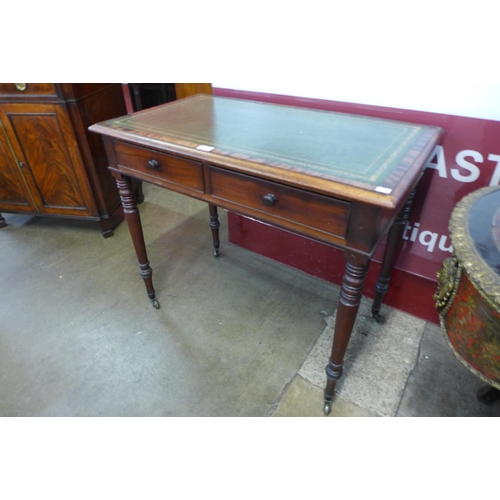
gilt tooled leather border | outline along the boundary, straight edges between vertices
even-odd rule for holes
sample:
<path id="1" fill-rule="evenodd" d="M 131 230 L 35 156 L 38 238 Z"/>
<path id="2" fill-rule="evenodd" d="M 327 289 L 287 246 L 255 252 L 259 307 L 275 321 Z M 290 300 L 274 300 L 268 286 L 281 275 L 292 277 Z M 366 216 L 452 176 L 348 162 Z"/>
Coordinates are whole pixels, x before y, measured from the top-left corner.
<path id="1" fill-rule="evenodd" d="M 122 117 L 110 120 L 106 123 L 116 130 L 120 130 L 126 133 L 131 131 L 164 141 L 176 143 L 192 148 L 205 143 L 216 148 L 212 153 L 294 171 L 320 178 L 337 182 L 347 182 L 355 186 L 374 192 L 379 185 L 391 189 L 395 189 L 435 133 L 435 127 L 399 122 L 394 122 L 402 128 L 402 132 L 393 142 L 406 135 L 400 144 L 389 154 L 390 146 L 384 153 L 387 157 L 368 175 L 364 171 L 358 174 L 348 171 L 337 165 L 322 164 L 318 162 L 311 163 L 282 154 L 277 154 L 270 151 L 260 151 L 266 157 L 259 157 L 259 151 L 247 150 L 239 144 L 237 151 L 226 144 L 212 143 L 207 142 L 207 138 L 193 133 L 188 134 L 166 128 L 142 124 L 134 118 L 142 113 L 151 115 L 162 112 L 162 108 L 158 107 Z M 341 114 L 358 121 L 386 122 L 391 125 L 391 120 L 379 119 L 357 115 L 350 115 L 320 110 L 312 110 L 296 107 L 298 112 L 312 112 L 320 114 Z M 200 95 L 191 98 L 192 101 L 214 99 L 208 96 Z M 169 108 L 176 106 L 181 106 L 186 103 L 181 100 L 167 104 Z M 270 104 L 250 101 L 251 105 L 268 106 L 277 106 Z M 232 100 L 228 98 L 216 97 L 217 101 Z M 387 169 L 393 163 L 392 170 Z M 374 165 L 368 165 L 372 170 Z M 287 108 L 291 106 L 282 106 Z"/>

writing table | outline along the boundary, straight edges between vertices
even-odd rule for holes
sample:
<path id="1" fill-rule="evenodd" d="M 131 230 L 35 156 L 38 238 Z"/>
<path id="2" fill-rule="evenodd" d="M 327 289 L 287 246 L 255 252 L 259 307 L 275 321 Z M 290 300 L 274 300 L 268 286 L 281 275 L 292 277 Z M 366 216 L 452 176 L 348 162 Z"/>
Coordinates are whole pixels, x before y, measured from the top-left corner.
<path id="1" fill-rule="evenodd" d="M 345 250 L 346 264 L 337 311 L 332 353 L 326 368 L 325 414 L 329 413 L 336 383 L 342 373 L 342 364 L 359 305 L 370 260 L 380 241 L 389 233 L 372 309 L 375 320 L 384 321 L 379 313 L 383 297 L 388 288 L 390 274 L 407 220 L 417 184 L 426 161 L 441 139 L 442 130 L 437 127 L 418 125 L 346 114 L 203 95 L 192 97 L 93 125 L 89 129 L 103 136 L 110 169 L 115 178 L 139 263 L 139 269 L 153 306 L 158 308 L 137 205 L 131 182 L 132 177 L 208 202 L 215 256 L 219 255 L 219 226 L 217 207 L 248 216 Z"/>

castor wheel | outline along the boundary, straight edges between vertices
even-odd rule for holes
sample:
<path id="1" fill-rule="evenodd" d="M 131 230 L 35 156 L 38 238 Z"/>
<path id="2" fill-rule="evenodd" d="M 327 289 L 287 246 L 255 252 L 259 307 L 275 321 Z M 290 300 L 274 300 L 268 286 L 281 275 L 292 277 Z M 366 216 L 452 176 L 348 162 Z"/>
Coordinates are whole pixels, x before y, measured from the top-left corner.
<path id="1" fill-rule="evenodd" d="M 331 410 L 331 402 L 325 400 L 323 410 L 325 416 L 328 416 L 330 414 Z"/>
<path id="2" fill-rule="evenodd" d="M 482 403 L 486 405 L 491 406 L 500 399 L 500 391 L 494 387 L 488 386 L 480 388 L 477 392 L 477 399 Z"/>
<path id="3" fill-rule="evenodd" d="M 216 258 L 219 257 L 220 253 L 219 248 L 215 248 L 213 252 L 213 256 Z"/>
<path id="4" fill-rule="evenodd" d="M 379 324 L 383 325 L 386 321 L 385 317 L 378 313 L 372 315 L 375 321 Z"/>
<path id="5" fill-rule="evenodd" d="M 159 309 L 160 307 L 160 305 L 157 299 L 150 299 L 152 304 L 155 309 Z"/>

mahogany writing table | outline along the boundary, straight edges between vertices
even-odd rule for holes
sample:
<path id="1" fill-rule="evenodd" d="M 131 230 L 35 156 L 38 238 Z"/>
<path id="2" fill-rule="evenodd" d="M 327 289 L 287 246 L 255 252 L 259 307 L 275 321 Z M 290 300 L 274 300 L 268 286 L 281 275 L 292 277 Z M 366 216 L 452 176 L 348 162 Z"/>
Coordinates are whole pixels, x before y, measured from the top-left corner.
<path id="1" fill-rule="evenodd" d="M 388 240 L 372 310 L 375 320 L 384 321 L 379 312 L 418 181 L 427 159 L 441 138 L 442 129 L 360 116 L 203 95 L 192 97 L 93 125 L 90 130 L 101 134 L 105 143 L 110 169 L 115 178 L 148 295 L 155 308 L 159 307 L 152 281 L 152 270 L 149 264 L 137 205 L 130 178 L 135 178 L 208 202 L 215 257 L 219 254 L 219 227 L 217 207 L 255 218 L 282 228 L 345 250 L 346 266 L 338 305 L 332 353 L 326 369 L 325 414 L 329 413 L 336 383 L 341 376 L 343 360 L 359 305 L 370 259 L 379 243 L 389 231 Z"/>

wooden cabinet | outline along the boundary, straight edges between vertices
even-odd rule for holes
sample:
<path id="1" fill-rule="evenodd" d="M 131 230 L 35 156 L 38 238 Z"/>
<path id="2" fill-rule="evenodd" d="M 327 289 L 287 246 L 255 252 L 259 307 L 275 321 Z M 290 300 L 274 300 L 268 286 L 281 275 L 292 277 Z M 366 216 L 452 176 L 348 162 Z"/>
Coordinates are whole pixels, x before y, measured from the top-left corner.
<path id="1" fill-rule="evenodd" d="M 113 234 L 112 228 L 122 217 L 121 206 L 115 181 L 108 171 L 105 152 L 100 137 L 87 131 L 90 124 L 127 114 L 121 84 L 2 84 L 0 86 L 0 212 L 21 213 L 43 216 L 55 216 L 77 218 L 100 222 L 103 235 L 107 237 Z M 0 216 L 0 227 L 5 226 L 5 220 Z"/>

